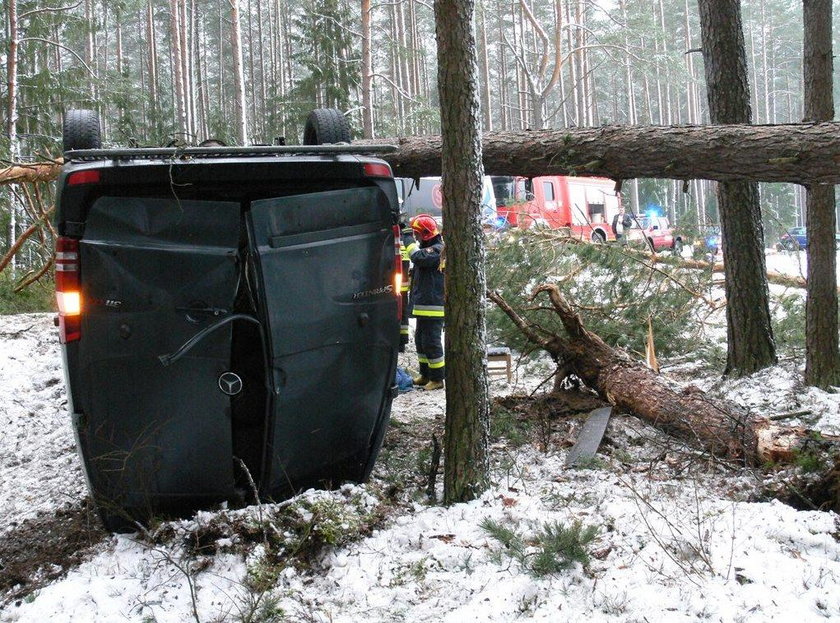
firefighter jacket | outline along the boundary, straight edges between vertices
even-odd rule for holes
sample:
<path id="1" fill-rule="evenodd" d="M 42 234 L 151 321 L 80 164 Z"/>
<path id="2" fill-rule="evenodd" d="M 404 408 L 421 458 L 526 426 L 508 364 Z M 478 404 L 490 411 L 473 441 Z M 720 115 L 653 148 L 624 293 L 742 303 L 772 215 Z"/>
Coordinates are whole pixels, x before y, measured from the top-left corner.
<path id="1" fill-rule="evenodd" d="M 416 242 L 408 247 L 409 256 L 414 267 L 412 272 L 410 298 L 411 314 L 415 317 L 423 317 L 444 318 L 444 277 L 443 268 L 441 264 L 444 245 L 442 238 L 439 234 L 430 240 L 423 242 L 418 246 Z"/>

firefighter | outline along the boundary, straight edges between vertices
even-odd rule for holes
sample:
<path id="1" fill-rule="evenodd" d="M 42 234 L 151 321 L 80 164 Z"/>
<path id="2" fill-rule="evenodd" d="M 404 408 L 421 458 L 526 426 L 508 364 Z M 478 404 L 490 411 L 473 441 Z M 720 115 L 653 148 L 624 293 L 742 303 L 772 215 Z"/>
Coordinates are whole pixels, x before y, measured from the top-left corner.
<path id="1" fill-rule="evenodd" d="M 405 348 L 409 340 L 409 303 L 408 298 L 410 286 L 410 258 L 407 250 L 409 245 L 414 242 L 413 229 L 401 220 L 400 225 L 401 235 L 400 248 L 402 263 L 402 277 L 400 293 L 402 301 L 402 313 L 400 327 L 400 333 L 399 352 L 405 352 Z"/>
<path id="2" fill-rule="evenodd" d="M 443 257 L 444 243 L 436 222 L 429 214 L 420 214 L 411 219 L 410 224 L 416 240 L 406 248 L 413 266 L 410 295 L 411 314 L 416 320 L 415 340 L 419 365 L 419 376 L 412 381 L 426 390 L 435 390 L 444 387 L 445 367 L 444 352 L 442 338 L 444 319 L 444 290 Z"/>

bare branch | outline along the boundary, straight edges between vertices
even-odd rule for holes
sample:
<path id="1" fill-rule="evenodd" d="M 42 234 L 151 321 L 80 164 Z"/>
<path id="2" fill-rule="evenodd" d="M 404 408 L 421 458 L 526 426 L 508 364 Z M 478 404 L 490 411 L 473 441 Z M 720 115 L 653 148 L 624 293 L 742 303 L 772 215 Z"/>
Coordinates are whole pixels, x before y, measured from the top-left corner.
<path id="1" fill-rule="evenodd" d="M 95 78 L 97 77 L 95 73 L 80 55 L 69 47 L 52 40 L 40 37 L 26 37 L 19 40 L 19 44 L 30 41 L 35 41 L 44 43 L 63 49 L 71 54 L 81 63 L 91 76 Z"/>
<path id="2" fill-rule="evenodd" d="M 25 19 L 36 14 L 49 13 L 58 13 L 74 9 L 78 7 L 82 4 L 81 0 L 75 4 L 61 7 L 44 7 L 30 10 L 23 13 L 18 16 L 18 19 Z"/>

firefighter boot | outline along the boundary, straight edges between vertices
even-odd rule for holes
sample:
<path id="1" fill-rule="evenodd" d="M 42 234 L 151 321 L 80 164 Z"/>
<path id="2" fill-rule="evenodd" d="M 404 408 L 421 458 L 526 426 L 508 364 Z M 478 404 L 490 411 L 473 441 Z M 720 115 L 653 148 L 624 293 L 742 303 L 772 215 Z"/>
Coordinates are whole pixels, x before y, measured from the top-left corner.
<path id="1" fill-rule="evenodd" d="M 420 386 L 424 386 L 429 383 L 429 379 L 421 375 L 417 375 L 412 377 L 413 384 L 416 385 Z"/>
<path id="2" fill-rule="evenodd" d="M 442 389 L 444 386 L 444 381 L 439 381 L 431 380 L 422 386 L 423 389 L 428 391 L 433 390 Z"/>

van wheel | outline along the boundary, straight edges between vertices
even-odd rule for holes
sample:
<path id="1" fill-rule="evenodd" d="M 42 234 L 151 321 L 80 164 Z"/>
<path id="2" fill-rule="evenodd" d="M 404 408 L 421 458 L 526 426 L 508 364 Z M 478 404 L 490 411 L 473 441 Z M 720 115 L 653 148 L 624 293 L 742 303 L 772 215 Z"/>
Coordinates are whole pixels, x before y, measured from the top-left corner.
<path id="1" fill-rule="evenodd" d="M 102 145 L 101 140 L 99 119 L 96 111 L 87 109 L 71 109 L 66 112 L 63 127 L 63 151 L 90 149 L 99 149 Z"/>
<path id="2" fill-rule="evenodd" d="M 606 242 L 606 236 L 601 230 L 597 230 L 592 233 L 591 237 L 591 241 L 596 244 L 602 244 Z"/>
<path id="3" fill-rule="evenodd" d="M 304 130 L 303 145 L 318 145 L 338 143 L 351 143 L 350 125 L 346 117 L 338 109 L 330 108 L 328 109 L 315 109 L 308 116 Z"/>

